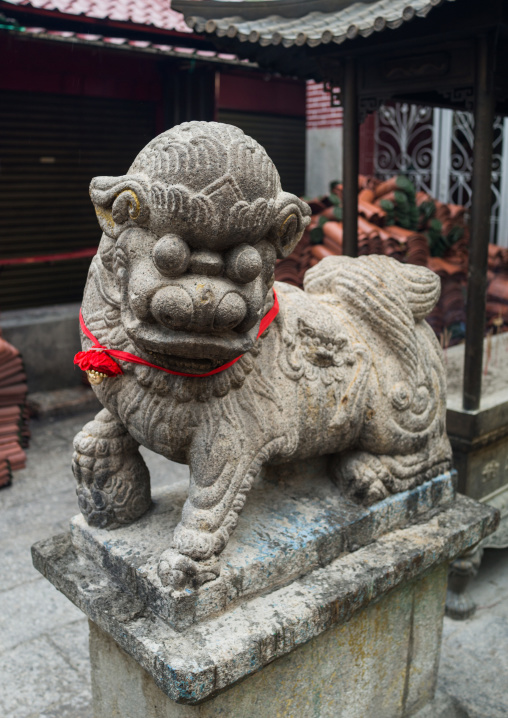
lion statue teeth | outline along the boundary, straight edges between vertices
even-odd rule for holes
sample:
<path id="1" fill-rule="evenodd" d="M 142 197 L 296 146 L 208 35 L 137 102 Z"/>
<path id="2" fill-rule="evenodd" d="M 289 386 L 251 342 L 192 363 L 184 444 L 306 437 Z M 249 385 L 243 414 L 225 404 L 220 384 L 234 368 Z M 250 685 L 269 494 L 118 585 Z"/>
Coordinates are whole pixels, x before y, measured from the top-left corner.
<path id="1" fill-rule="evenodd" d="M 142 150 L 125 176 L 94 178 L 89 192 L 103 233 L 98 252 L 91 265 L 82 306 L 83 323 L 103 348 L 137 357 L 140 363 L 119 360 L 121 374 L 92 386 L 104 409 L 75 437 L 73 463 L 80 509 L 90 525 L 111 529 L 138 519 L 151 505 L 149 472 L 138 450 L 140 445 L 190 467 L 190 487 L 181 520 L 160 559 L 158 572 L 162 584 L 176 590 L 196 588 L 220 575 L 220 555 L 235 528 L 252 484 L 264 465 L 329 454 L 332 479 L 354 500 L 368 504 L 421 483 L 450 468 L 451 453 L 445 430 L 445 380 L 440 347 L 424 319 L 439 298 L 439 278 L 427 269 L 402 264 L 383 256 L 327 258 L 306 273 L 304 291 L 274 281 L 275 261 L 292 253 L 311 217 L 307 203 L 282 190 L 277 170 L 262 147 L 236 127 L 218 123 L 189 122 L 160 134 Z M 277 297 L 280 309 L 270 326 L 258 336 L 263 318 L 271 314 Z M 91 350 L 92 341 L 83 333 L 83 351 Z"/>

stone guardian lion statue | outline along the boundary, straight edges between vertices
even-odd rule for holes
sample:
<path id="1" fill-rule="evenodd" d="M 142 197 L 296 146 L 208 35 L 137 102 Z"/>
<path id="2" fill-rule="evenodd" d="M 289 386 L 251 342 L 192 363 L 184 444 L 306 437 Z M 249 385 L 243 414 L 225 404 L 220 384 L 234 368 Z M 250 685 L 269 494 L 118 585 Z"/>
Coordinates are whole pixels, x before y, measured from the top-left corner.
<path id="1" fill-rule="evenodd" d="M 143 148 L 125 176 L 93 178 L 89 192 L 103 233 L 97 255 L 92 262 L 82 304 L 83 351 L 76 361 L 88 371 L 103 410 L 75 436 L 73 463 L 80 509 L 90 525 L 111 529 L 138 519 L 151 506 L 149 473 L 138 449 L 141 444 L 169 459 L 190 465 L 191 480 L 181 520 L 160 559 L 158 571 L 162 584 L 176 590 L 195 588 L 220 575 L 219 557 L 236 526 L 252 483 L 263 466 L 329 454 L 331 476 L 347 495 L 366 505 L 419 484 L 450 468 L 451 450 L 445 431 L 445 381 L 441 351 L 432 330 L 424 320 L 439 298 L 440 279 L 431 271 L 381 256 L 327 258 L 306 273 L 304 291 L 273 280 L 276 259 L 290 255 L 311 218 L 308 204 L 282 190 L 278 172 L 262 146 L 232 125 L 191 121 L 164 132 Z"/>

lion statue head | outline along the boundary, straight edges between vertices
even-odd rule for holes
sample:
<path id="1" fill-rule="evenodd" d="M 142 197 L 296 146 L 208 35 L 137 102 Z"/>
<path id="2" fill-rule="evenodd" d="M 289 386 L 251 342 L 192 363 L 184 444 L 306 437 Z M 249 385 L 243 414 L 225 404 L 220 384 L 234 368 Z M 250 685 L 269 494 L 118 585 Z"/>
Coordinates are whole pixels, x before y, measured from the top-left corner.
<path id="1" fill-rule="evenodd" d="M 99 254 L 105 271 L 112 273 L 119 297 L 123 327 L 139 353 L 160 365 L 178 371 L 207 372 L 249 350 L 255 342 L 260 321 L 273 302 L 272 288 L 276 258 L 283 258 L 293 251 L 310 219 L 310 207 L 295 196 L 282 191 L 278 172 L 263 147 L 236 127 L 220 123 L 188 122 L 168 130 L 154 139 L 139 153 L 126 175 L 118 177 L 96 177 L 91 182 L 90 193 L 103 234 Z"/>

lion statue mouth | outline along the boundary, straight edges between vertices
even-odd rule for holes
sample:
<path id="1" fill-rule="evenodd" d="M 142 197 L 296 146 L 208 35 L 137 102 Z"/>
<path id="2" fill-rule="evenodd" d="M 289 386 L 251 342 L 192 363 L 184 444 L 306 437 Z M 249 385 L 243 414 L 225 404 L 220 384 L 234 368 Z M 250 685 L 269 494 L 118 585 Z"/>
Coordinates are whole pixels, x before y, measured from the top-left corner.
<path id="1" fill-rule="evenodd" d="M 140 356 L 167 369 L 178 371 L 201 372 L 208 372 L 236 358 L 250 350 L 254 344 L 256 335 L 255 328 L 242 336 L 230 332 L 226 335 L 217 336 L 206 334 L 173 330 L 163 327 L 147 324 L 135 320 L 131 323 L 124 323 L 124 330 L 136 348 Z"/>

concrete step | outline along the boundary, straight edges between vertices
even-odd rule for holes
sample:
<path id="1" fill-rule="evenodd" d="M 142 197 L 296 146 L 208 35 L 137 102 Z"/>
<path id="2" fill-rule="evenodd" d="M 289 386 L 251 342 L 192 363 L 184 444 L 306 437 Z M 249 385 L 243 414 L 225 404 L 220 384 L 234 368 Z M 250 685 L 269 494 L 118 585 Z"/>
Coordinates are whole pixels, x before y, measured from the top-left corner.
<path id="1" fill-rule="evenodd" d="M 102 408 L 98 400 L 90 387 L 82 386 L 55 390 L 30 393 L 27 398 L 27 402 L 31 415 L 36 418 L 59 417 L 71 416 L 83 412 L 98 411 Z"/>

